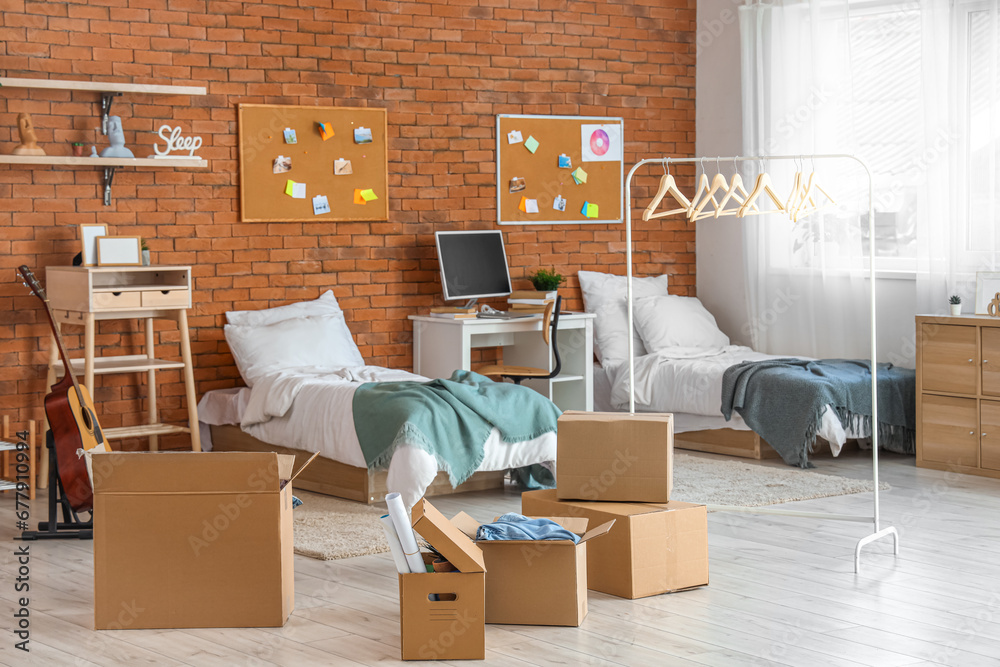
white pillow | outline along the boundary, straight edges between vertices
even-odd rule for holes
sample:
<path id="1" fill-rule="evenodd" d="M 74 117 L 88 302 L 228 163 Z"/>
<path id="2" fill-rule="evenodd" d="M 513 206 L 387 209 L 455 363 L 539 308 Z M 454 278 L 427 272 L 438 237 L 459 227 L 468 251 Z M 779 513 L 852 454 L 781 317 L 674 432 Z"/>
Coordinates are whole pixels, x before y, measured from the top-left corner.
<path id="1" fill-rule="evenodd" d="M 594 329 L 594 352 L 602 363 L 626 360 L 628 356 L 627 332 L 628 326 L 626 295 L 626 277 L 591 271 L 578 271 L 578 277 L 583 295 L 585 311 L 595 314 Z M 668 275 L 654 277 L 633 278 L 633 299 L 651 296 L 668 294 Z M 647 351 L 636 329 L 633 333 L 634 353 L 636 357 L 644 355 Z"/>
<path id="2" fill-rule="evenodd" d="M 655 352 L 677 348 L 696 348 L 706 350 L 718 350 L 731 344 L 729 338 L 719 330 L 715 319 L 697 298 L 667 295 L 646 297 L 636 299 L 634 305 L 634 317 L 636 326 L 648 350 Z"/>
<path id="3" fill-rule="evenodd" d="M 300 369 L 319 370 L 358 366 L 366 364 L 341 314 L 288 319 L 265 326 L 226 325 L 224 329 L 226 339 L 241 374 L 247 385 L 252 387 L 255 381 L 265 375 L 283 370 Z"/>
<path id="4" fill-rule="evenodd" d="M 231 311 L 226 313 L 228 323 L 234 325 L 264 326 L 294 318 L 333 314 L 343 314 L 332 290 L 328 290 L 315 300 L 294 303 L 282 306 L 267 309 L 248 311 Z"/>

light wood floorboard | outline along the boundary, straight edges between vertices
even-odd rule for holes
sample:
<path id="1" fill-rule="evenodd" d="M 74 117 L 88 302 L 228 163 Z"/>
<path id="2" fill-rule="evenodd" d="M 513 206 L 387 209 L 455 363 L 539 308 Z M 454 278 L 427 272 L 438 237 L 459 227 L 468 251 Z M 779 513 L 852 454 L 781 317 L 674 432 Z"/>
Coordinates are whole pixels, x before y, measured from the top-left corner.
<path id="1" fill-rule="evenodd" d="M 590 592 L 590 615 L 580 628 L 509 626 L 487 626 L 487 666 L 502 667 L 561 665 L 694 666 L 899 667 L 1000 665 L 1000 480 L 916 469 L 912 458 L 884 455 L 881 473 L 893 489 L 882 494 L 883 525 L 897 525 L 902 535 L 902 554 L 893 556 L 888 540 L 866 547 L 861 574 L 853 573 L 854 543 L 869 530 L 865 525 L 775 516 L 711 514 L 709 520 L 711 585 L 692 591 L 631 601 Z M 93 631 L 92 543 L 67 541 L 31 543 L 31 654 L 14 650 L 12 611 L 17 600 L 13 497 L 0 497 L 0 536 L 9 545 L 0 555 L 0 602 L 5 640 L 0 641 L 0 665 L 113 665 L 282 666 L 399 664 L 397 577 L 388 554 L 325 562 L 296 556 L 296 610 L 284 628 Z M 436 498 L 433 503 L 448 516 L 462 509 L 481 521 L 520 508 L 519 495 L 509 488 Z M 860 514 L 871 512 L 871 493 L 795 502 L 798 509 Z M 839 459 L 820 457 L 817 472 L 860 478 L 870 477 L 870 457 L 856 452 Z M 44 515 L 45 497 L 32 503 L 32 522 Z M 758 465 L 782 466 L 781 462 L 765 461 Z"/>

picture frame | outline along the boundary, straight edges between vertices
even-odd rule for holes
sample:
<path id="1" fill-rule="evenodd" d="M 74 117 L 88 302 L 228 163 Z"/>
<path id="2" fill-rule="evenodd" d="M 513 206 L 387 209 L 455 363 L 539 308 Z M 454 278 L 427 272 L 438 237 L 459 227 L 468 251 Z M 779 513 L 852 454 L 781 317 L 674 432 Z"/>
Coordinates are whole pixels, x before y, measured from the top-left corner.
<path id="1" fill-rule="evenodd" d="M 108 226 L 104 224 L 79 224 L 79 236 L 81 244 L 82 266 L 93 266 L 97 265 L 97 251 L 96 238 L 108 236 Z"/>
<path id="2" fill-rule="evenodd" d="M 976 300 L 974 314 L 987 315 L 990 302 L 1000 290 L 1000 272 L 989 272 L 979 271 L 976 275 Z"/>
<path id="3" fill-rule="evenodd" d="M 141 238 L 137 236 L 101 236 L 96 238 L 97 256 L 97 266 L 142 266 L 141 245 Z"/>

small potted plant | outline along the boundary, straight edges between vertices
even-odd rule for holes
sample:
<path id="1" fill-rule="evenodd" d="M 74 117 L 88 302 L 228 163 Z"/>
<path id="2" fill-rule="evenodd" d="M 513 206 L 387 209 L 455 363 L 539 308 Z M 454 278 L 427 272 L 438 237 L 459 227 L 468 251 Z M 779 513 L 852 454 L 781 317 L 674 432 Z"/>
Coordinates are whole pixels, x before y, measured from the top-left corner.
<path id="1" fill-rule="evenodd" d="M 150 255 L 150 251 L 145 239 L 140 239 L 141 244 L 141 248 L 142 266 L 150 266 L 151 262 Z"/>
<path id="2" fill-rule="evenodd" d="M 539 269 L 528 277 L 537 291 L 546 292 L 556 291 L 561 284 L 565 282 L 565 277 L 553 270 L 543 269 Z"/>
<path id="3" fill-rule="evenodd" d="M 949 299 L 950 308 L 950 312 L 952 316 L 957 316 L 961 315 L 961 305 L 962 301 L 960 295 L 952 295 Z"/>
<path id="4" fill-rule="evenodd" d="M 72 145 L 72 152 L 73 156 L 83 156 L 84 144 L 81 142 L 72 142 L 71 147 Z"/>

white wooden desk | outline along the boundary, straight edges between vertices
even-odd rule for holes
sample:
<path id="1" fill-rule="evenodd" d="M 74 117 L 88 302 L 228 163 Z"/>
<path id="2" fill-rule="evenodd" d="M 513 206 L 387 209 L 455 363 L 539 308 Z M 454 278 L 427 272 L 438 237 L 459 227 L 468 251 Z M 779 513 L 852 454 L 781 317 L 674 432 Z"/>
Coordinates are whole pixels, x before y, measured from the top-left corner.
<path id="1" fill-rule="evenodd" d="M 473 348 L 503 347 L 503 359 L 506 364 L 552 369 L 555 362 L 541 336 L 541 316 L 508 320 L 484 319 L 451 319 L 426 316 L 409 316 L 413 323 L 413 361 L 415 373 L 433 378 L 447 378 L 457 369 L 471 370 L 471 352 Z M 560 314 L 557 339 L 562 365 L 560 374 L 550 380 L 527 380 L 523 383 L 548 397 L 562 410 L 593 410 L 593 314 L 564 312 Z"/>

